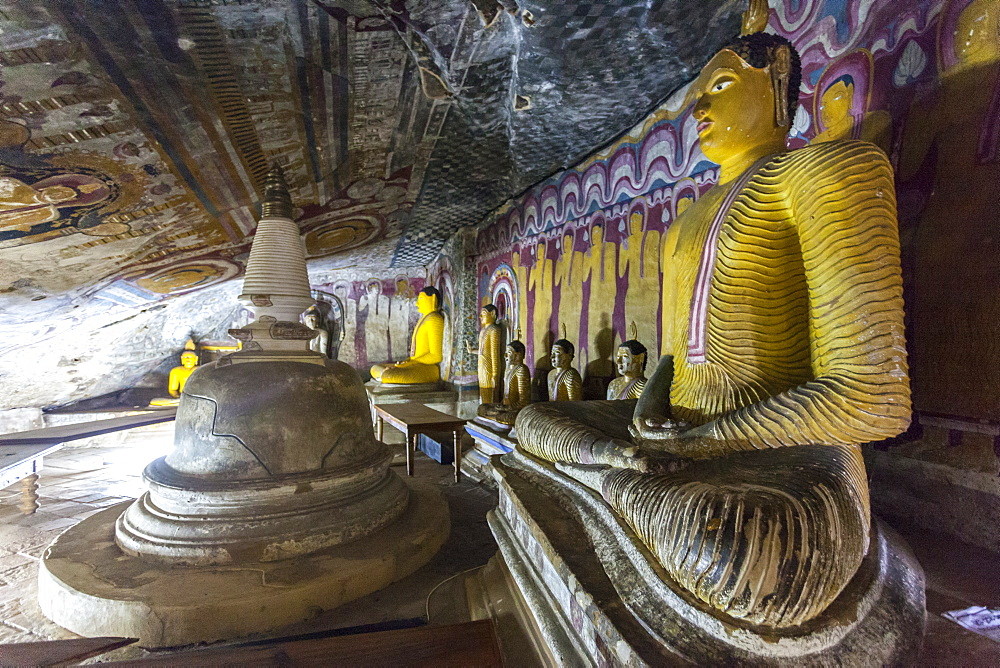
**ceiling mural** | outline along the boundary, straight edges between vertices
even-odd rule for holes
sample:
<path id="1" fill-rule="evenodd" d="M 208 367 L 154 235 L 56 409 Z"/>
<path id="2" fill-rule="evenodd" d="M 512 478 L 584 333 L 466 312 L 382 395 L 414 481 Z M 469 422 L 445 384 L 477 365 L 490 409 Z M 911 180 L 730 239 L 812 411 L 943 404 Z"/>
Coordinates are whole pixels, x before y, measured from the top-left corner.
<path id="1" fill-rule="evenodd" d="M 49 353 L 41 338 L 97 312 L 124 320 L 174 300 L 236 282 L 242 275 L 256 223 L 263 178 L 271 162 L 281 163 L 291 187 L 312 273 L 325 280 L 348 268 L 429 266 L 456 229 L 477 224 L 499 204 L 621 134 L 688 78 L 714 49 L 736 31 L 744 0 L 648 2 L 644 0 L 222 0 L 12 0 L 0 6 L 0 312 L 4 354 L 21 361 Z M 163 359 L 178 345 L 171 335 L 152 345 Z M 63 395 L 11 399 L 15 404 L 64 401 Z"/>

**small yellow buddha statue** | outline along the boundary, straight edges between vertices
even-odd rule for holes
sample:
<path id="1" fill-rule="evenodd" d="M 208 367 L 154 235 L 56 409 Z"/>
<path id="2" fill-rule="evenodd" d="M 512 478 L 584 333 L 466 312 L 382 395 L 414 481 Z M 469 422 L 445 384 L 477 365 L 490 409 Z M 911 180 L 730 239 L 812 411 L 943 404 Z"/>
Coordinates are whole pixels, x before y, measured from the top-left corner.
<path id="1" fill-rule="evenodd" d="M 767 629 L 795 628 L 822 613 L 852 579 L 868 549 L 871 520 L 865 467 L 859 444 L 894 436 L 908 427 L 910 398 L 903 327 L 902 287 L 892 168 L 883 152 L 869 142 L 836 140 L 788 152 L 784 142 L 796 110 L 800 73 L 798 56 L 785 38 L 758 32 L 736 39 L 712 58 L 689 89 L 702 152 L 720 166 L 719 182 L 686 209 L 668 229 L 663 246 L 663 355 L 636 403 L 621 401 L 591 415 L 572 404 L 548 403 L 530 405 L 517 416 L 518 448 L 592 487 L 635 532 L 665 570 L 671 583 L 719 615 Z M 552 358 L 565 368 L 567 352 L 556 346 Z"/>
<path id="2" fill-rule="evenodd" d="M 502 356 L 504 333 L 503 328 L 496 323 L 498 313 L 496 307 L 491 304 L 486 304 L 480 310 L 479 316 L 481 328 L 478 337 L 478 348 L 474 349 L 469 345 L 468 352 L 477 354 L 477 369 L 481 400 L 481 404 L 496 404 L 501 402 L 503 389 L 499 381 L 504 368 L 504 360 Z"/>
<path id="3" fill-rule="evenodd" d="M 578 371 L 571 366 L 575 353 L 575 349 L 572 343 L 564 338 L 558 340 L 553 343 L 550 354 L 550 359 L 553 369 L 548 373 L 547 382 L 549 401 L 582 401 L 582 379 Z"/>
<path id="4" fill-rule="evenodd" d="M 647 380 L 644 374 L 647 362 L 647 348 L 634 338 L 622 343 L 617 350 L 615 362 L 617 370 L 620 376 L 611 381 L 608 387 L 607 400 L 615 400 L 638 399 L 644 388 Z"/>
<path id="5" fill-rule="evenodd" d="M 440 308 L 440 293 L 435 287 L 425 287 L 417 295 L 417 308 L 422 316 L 414 330 L 411 343 L 411 356 L 406 360 L 386 365 L 376 365 L 371 368 L 371 375 L 376 381 L 386 384 L 412 384 L 433 383 L 440 380 L 440 364 L 443 358 L 444 315 Z"/>
<path id="6" fill-rule="evenodd" d="M 479 416 L 489 418 L 506 425 L 513 425 L 519 411 L 530 403 L 531 396 L 530 377 L 530 370 L 524 362 L 526 350 L 524 344 L 516 339 L 506 346 L 505 356 L 504 393 L 502 403 L 482 404 L 478 407 L 477 412 Z"/>
<path id="7" fill-rule="evenodd" d="M 185 345 L 185 349 L 180 356 L 181 365 L 171 369 L 168 378 L 168 392 L 171 398 L 160 398 L 154 399 L 150 402 L 150 406 L 176 406 L 190 375 L 194 372 L 199 360 L 194 341 L 189 339 Z"/>

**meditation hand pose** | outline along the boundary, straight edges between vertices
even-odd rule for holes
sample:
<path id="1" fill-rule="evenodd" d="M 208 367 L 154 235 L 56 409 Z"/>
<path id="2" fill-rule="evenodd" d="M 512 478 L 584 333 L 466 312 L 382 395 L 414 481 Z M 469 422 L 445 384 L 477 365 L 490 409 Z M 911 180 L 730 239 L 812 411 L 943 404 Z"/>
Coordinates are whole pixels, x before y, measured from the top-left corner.
<path id="1" fill-rule="evenodd" d="M 440 380 L 440 364 L 442 360 L 442 351 L 444 327 L 444 315 L 440 310 L 440 293 L 435 287 L 425 287 L 417 296 L 417 308 L 422 315 L 413 332 L 410 358 L 394 364 L 373 366 L 371 370 L 372 377 L 379 382 L 387 384 L 407 384 L 432 383 Z"/>
<path id="2" fill-rule="evenodd" d="M 549 401 L 582 401 L 582 379 L 578 371 L 571 366 L 575 353 L 574 345 L 565 339 L 560 339 L 552 345 L 550 357 L 553 368 L 547 376 L 548 392 Z"/>
<path id="3" fill-rule="evenodd" d="M 647 349 L 639 341 L 632 339 L 621 344 L 618 348 L 615 363 L 620 376 L 611 381 L 608 388 L 607 395 L 607 400 L 616 400 L 637 399 L 643 391 L 647 380 L 644 374 L 647 361 Z"/>
<path id="4" fill-rule="evenodd" d="M 530 403 L 530 371 L 524 363 L 525 347 L 520 341 L 514 341 L 506 346 L 503 403 L 481 404 L 478 408 L 477 412 L 479 416 L 489 418 L 506 425 L 513 425 L 519 411 Z"/>
<path id="5" fill-rule="evenodd" d="M 784 38 L 756 32 L 733 42 L 713 57 L 689 89 L 703 153 L 720 166 L 720 181 L 672 222 L 663 245 L 663 356 L 637 402 L 613 402 L 620 421 L 610 424 L 606 412 L 595 418 L 573 404 L 534 404 L 521 411 L 516 423 L 520 448 L 592 487 L 630 525 L 670 576 L 671 583 L 720 613 L 768 628 L 795 627 L 821 614 L 851 580 L 868 549 L 870 522 L 867 481 L 859 444 L 897 435 L 909 424 L 910 398 L 903 332 L 903 306 L 892 170 L 882 151 L 861 141 L 831 142 L 787 152 L 784 141 L 795 111 L 800 76 L 797 53 Z"/>
<path id="6" fill-rule="evenodd" d="M 502 327 L 496 323 L 497 317 L 497 308 L 491 304 L 486 304 L 480 311 L 479 315 L 481 327 L 478 340 L 478 349 L 467 346 L 469 353 L 475 352 L 477 356 L 477 362 L 478 380 L 482 404 L 495 404 L 501 401 L 501 389 L 499 381 L 503 366 L 503 359 L 500 354 L 503 347 L 504 332 Z"/>

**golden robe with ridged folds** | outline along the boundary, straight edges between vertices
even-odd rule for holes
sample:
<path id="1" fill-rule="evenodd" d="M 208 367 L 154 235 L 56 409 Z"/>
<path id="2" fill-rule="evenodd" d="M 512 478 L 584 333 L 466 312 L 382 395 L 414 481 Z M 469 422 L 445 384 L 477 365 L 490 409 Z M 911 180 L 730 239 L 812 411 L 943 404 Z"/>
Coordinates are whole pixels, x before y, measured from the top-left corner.
<path id="1" fill-rule="evenodd" d="M 778 627 L 798 625 L 823 611 L 852 577 L 867 550 L 870 518 L 867 482 L 859 444 L 897 435 L 909 424 L 910 402 L 903 328 L 902 286 L 892 170 L 883 152 L 866 142 L 850 141 L 816 145 L 772 157 L 740 188 L 713 241 L 705 206 L 718 208 L 739 179 L 715 188 L 690 209 L 669 228 L 664 247 L 663 353 L 673 356 L 671 415 L 699 426 L 703 435 L 687 452 L 679 439 L 675 453 L 697 460 L 677 473 L 651 474 L 629 469 L 611 469 L 603 475 L 601 494 L 631 526 L 679 585 L 713 608 L 755 624 Z M 521 448 L 546 460 L 588 463 L 599 439 L 632 446 L 558 406 L 533 406 L 522 411 L 517 423 Z M 691 352 L 698 328 L 695 291 L 706 250 L 714 250 L 702 330 L 703 362 Z"/>

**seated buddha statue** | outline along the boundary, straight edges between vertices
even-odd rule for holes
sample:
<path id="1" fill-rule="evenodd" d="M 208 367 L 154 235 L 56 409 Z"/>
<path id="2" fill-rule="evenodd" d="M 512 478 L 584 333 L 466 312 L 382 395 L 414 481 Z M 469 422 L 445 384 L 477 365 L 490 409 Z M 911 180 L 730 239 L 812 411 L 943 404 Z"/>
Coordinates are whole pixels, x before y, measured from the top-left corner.
<path id="1" fill-rule="evenodd" d="M 647 348 L 634 338 L 622 343 L 617 350 L 615 362 L 619 376 L 610 382 L 607 393 L 607 400 L 616 400 L 637 399 L 641 394 L 645 386 L 647 379 L 644 374 L 647 362 Z"/>
<path id="2" fill-rule="evenodd" d="M 476 411 L 478 415 L 506 425 L 513 425 L 519 411 L 530 403 L 531 394 L 530 381 L 530 370 L 524 362 L 526 350 L 522 342 L 515 340 L 506 346 L 505 359 L 504 390 L 502 403 L 481 404 Z"/>
<path id="3" fill-rule="evenodd" d="M 157 398 L 150 401 L 150 406 L 178 406 L 180 396 L 190 376 L 195 370 L 199 360 L 194 341 L 189 339 L 180 357 L 181 365 L 171 369 L 168 378 L 168 392 L 171 398 Z"/>
<path id="4" fill-rule="evenodd" d="M 591 487 L 639 537 L 666 572 L 669 583 L 720 616 L 770 629 L 795 628 L 822 613 L 852 579 L 869 547 L 871 523 L 867 482 L 860 444 L 895 436 L 909 426 L 910 396 L 903 327 L 902 288 L 892 169 L 884 153 L 872 144 L 854 140 L 829 142 L 788 151 L 784 142 L 795 113 L 800 80 L 799 57 L 785 38 L 757 32 L 736 39 L 713 57 L 688 89 L 703 153 L 720 167 L 718 182 L 672 222 L 663 245 L 662 357 L 636 402 L 613 402 L 605 412 L 579 410 L 582 404 L 536 403 L 521 411 L 516 422 L 520 449 Z"/>
<path id="5" fill-rule="evenodd" d="M 550 358 L 553 368 L 547 375 L 548 401 L 582 401 L 582 379 L 578 371 L 571 366 L 575 355 L 575 347 L 567 340 L 563 338 L 554 342 L 551 349 Z"/>
<path id="6" fill-rule="evenodd" d="M 504 367 L 504 359 L 501 353 L 503 348 L 504 332 L 502 327 L 496 323 L 498 312 L 496 307 L 491 304 L 485 304 L 480 310 L 479 317 L 481 326 L 478 337 L 478 348 L 467 347 L 468 352 L 477 354 L 477 374 L 480 391 L 481 405 L 500 403 L 502 396 L 502 388 L 499 381 Z"/>
<path id="7" fill-rule="evenodd" d="M 434 383 L 440 380 L 440 364 L 443 358 L 444 315 L 440 308 L 440 293 L 435 287 L 424 287 L 418 294 L 416 300 L 418 312 L 422 315 L 413 332 L 411 344 L 411 355 L 407 360 L 385 365 L 376 365 L 371 368 L 371 375 L 375 380 L 385 384 L 411 384 Z"/>
<path id="8" fill-rule="evenodd" d="M 305 325 L 318 333 L 309 343 L 309 349 L 322 354 L 326 357 L 329 357 L 329 346 L 330 338 L 329 331 L 321 325 L 319 312 L 313 308 L 305 312 L 302 318 Z"/>

